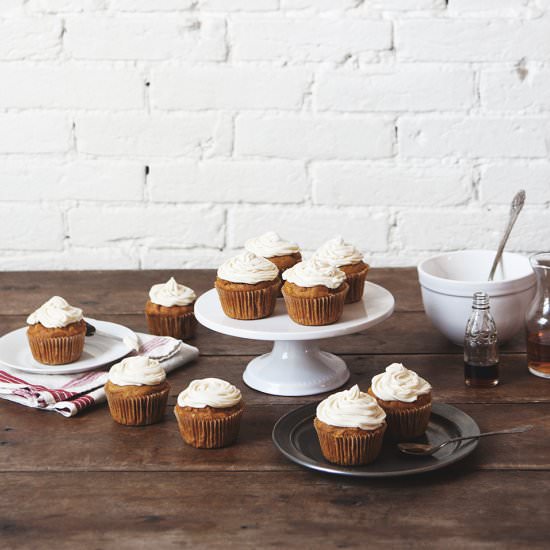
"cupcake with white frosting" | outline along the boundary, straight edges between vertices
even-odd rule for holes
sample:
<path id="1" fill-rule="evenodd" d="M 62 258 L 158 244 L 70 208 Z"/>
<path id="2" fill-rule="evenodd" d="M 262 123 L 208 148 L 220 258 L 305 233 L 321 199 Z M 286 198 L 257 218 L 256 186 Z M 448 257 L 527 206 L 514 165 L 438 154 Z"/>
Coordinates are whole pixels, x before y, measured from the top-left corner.
<path id="1" fill-rule="evenodd" d="M 149 294 L 149 299 L 146 304 L 145 311 L 149 332 L 154 335 L 169 336 L 179 339 L 187 339 L 194 336 L 197 324 L 194 312 L 194 304 L 197 298 L 195 292 L 189 287 L 177 283 L 172 276 L 166 283 L 152 285 Z"/>
<path id="2" fill-rule="evenodd" d="M 351 388 L 331 395 L 324 400 L 317 406 L 314 426 L 318 436 L 323 455 L 327 461 L 341 465 L 350 466 L 367 464 L 375 460 L 380 452 L 386 427 L 386 414 L 374 398 L 367 393 L 361 392 L 357 384 Z"/>
<path id="3" fill-rule="evenodd" d="M 244 406 L 240 390 L 233 385 L 223 380 L 216 378 L 207 378 L 194 380 L 179 394 L 174 411 L 182 438 L 189 445 L 199 448 L 220 448 L 230 445 L 235 442 L 238 436 Z"/>
<path id="4" fill-rule="evenodd" d="M 246 320 L 260 319 L 271 315 L 275 307 L 277 295 L 280 287 L 279 278 L 279 271 L 276 265 L 270 261 L 253 253 L 246 251 L 229 259 L 219 267 L 215 284 L 224 313 L 231 318 Z"/>
<path id="5" fill-rule="evenodd" d="M 81 356 L 84 346 L 86 331 L 86 326 L 83 316 L 82 309 L 72 306 L 62 297 L 54 296 L 27 317 L 27 335 L 31 352 L 35 360 L 46 365 L 58 365 L 71 363 L 77 361 Z"/>
<path id="6" fill-rule="evenodd" d="M 345 300 L 349 287 L 346 281 L 346 274 L 335 266 L 323 262 L 315 257 L 297 264 L 283 273 L 284 284 L 282 290 L 289 316 L 297 323 L 310 326 L 326 325 L 334 323 L 341 317 Z"/>
<path id="7" fill-rule="evenodd" d="M 349 291 L 346 297 L 346 303 L 353 303 L 361 300 L 363 295 L 366 277 L 370 266 L 364 262 L 363 254 L 353 245 L 344 241 L 343 237 L 339 236 L 325 242 L 313 255 L 323 262 L 328 263 L 342 270 L 346 275 L 346 280 L 349 285 Z"/>
<path id="8" fill-rule="evenodd" d="M 164 369 L 158 361 L 144 356 L 135 356 L 126 358 L 111 367 L 108 376 L 108 380 L 104 387 L 111 415 L 114 421 L 121 424 L 131 426 L 143 426 L 159 422 L 163 418 L 170 389 Z"/>
<path id="9" fill-rule="evenodd" d="M 387 366 L 384 372 L 373 377 L 369 391 L 386 413 L 388 426 L 388 435 L 395 440 L 404 441 L 418 437 L 425 432 L 431 415 L 432 389 L 431 385 L 417 374 L 397 362 Z"/>
<path id="10" fill-rule="evenodd" d="M 279 270 L 280 277 L 283 272 L 302 260 L 302 258 L 298 244 L 283 239 L 274 231 L 269 231 L 257 237 L 249 239 L 245 242 L 245 249 L 248 251 L 265 258 L 275 264 Z"/>

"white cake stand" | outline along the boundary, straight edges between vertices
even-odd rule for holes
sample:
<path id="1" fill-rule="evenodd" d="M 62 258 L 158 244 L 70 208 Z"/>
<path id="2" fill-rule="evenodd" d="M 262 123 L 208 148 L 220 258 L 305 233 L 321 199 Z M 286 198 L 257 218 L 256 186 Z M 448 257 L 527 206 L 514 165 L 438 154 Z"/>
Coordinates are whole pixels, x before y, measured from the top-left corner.
<path id="1" fill-rule="evenodd" d="M 354 333 L 376 325 L 389 317 L 394 310 L 394 299 L 391 293 L 379 285 L 367 282 L 365 286 L 365 293 L 362 301 L 345 306 L 343 315 L 337 323 L 325 326 L 302 326 L 292 321 L 287 314 L 283 299 L 278 299 L 274 314 L 268 318 L 251 321 L 235 320 L 226 316 L 221 307 L 216 290 L 212 289 L 199 297 L 195 305 L 195 314 L 198 321 L 206 327 L 223 334 L 249 339 L 274 341 L 272 352 L 260 356 L 250 361 L 243 375 L 244 382 L 249 386 L 264 393 L 283 396 L 302 396 L 322 393 L 339 387 L 347 381 L 350 375 L 348 368 L 342 359 L 332 354 L 319 349 L 318 340 Z"/>

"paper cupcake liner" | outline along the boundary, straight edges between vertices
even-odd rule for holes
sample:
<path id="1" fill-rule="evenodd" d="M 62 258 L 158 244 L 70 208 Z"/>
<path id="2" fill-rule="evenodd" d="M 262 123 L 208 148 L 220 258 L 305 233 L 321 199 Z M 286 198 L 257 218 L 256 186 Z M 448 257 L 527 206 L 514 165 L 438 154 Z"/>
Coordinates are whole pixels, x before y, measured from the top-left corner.
<path id="1" fill-rule="evenodd" d="M 312 326 L 328 325 L 336 322 L 341 316 L 343 312 L 345 297 L 347 293 L 348 285 L 346 284 L 344 289 L 335 294 L 331 294 L 327 296 L 314 298 L 301 298 L 289 295 L 283 292 L 283 295 L 288 313 L 292 320 L 301 325 Z"/>
<path id="2" fill-rule="evenodd" d="M 372 431 L 362 430 L 356 430 L 353 434 L 337 435 L 323 427 L 322 423 L 315 419 L 314 424 L 319 440 L 323 456 L 329 462 L 344 466 L 352 466 L 369 464 L 375 460 L 381 451 L 386 424 Z"/>
<path id="3" fill-rule="evenodd" d="M 84 347 L 85 337 L 85 333 L 70 336 L 60 337 L 50 337 L 46 336 L 42 337 L 34 335 L 28 335 L 28 339 L 31 352 L 35 360 L 46 365 L 59 365 L 71 363 L 77 361 L 80 357 Z"/>
<path id="4" fill-rule="evenodd" d="M 146 316 L 149 333 L 154 335 L 163 336 L 168 336 L 182 340 L 191 338 L 195 335 L 197 323 L 194 313 L 192 311 L 176 317 L 175 316 L 153 315 L 147 313 Z"/>
<path id="5" fill-rule="evenodd" d="M 424 434 L 429 423 L 431 412 L 431 403 L 419 407 L 403 408 L 395 408 L 383 407 L 386 414 L 386 421 L 388 425 L 388 436 L 395 441 L 407 441 L 418 437 Z"/>
<path id="6" fill-rule="evenodd" d="M 163 418 L 165 411 L 170 388 L 169 385 L 162 391 L 146 395 L 131 397 L 116 394 L 106 390 L 106 395 L 111 416 L 115 422 L 129 426 L 144 426 L 160 422 Z"/>
<path id="7" fill-rule="evenodd" d="M 235 442 L 238 436 L 242 414 L 244 409 L 242 407 L 238 410 L 226 416 L 216 418 L 212 418 L 202 414 L 194 414 L 191 412 L 183 410 L 177 405 L 174 410 L 181 436 L 187 444 L 197 448 L 204 448 L 209 449 L 225 447 L 230 445 Z"/>
<path id="8" fill-rule="evenodd" d="M 264 318 L 270 316 L 273 312 L 275 307 L 277 295 L 280 287 L 278 280 L 271 285 L 265 288 L 240 291 L 234 291 L 221 288 L 216 286 L 217 290 L 224 313 L 229 317 L 242 320 L 254 320 Z"/>
<path id="9" fill-rule="evenodd" d="M 364 286 L 369 268 L 367 265 L 364 270 L 360 272 L 356 273 L 346 274 L 346 281 L 349 286 L 349 290 L 345 300 L 346 304 L 358 302 L 362 299 L 364 291 Z"/>

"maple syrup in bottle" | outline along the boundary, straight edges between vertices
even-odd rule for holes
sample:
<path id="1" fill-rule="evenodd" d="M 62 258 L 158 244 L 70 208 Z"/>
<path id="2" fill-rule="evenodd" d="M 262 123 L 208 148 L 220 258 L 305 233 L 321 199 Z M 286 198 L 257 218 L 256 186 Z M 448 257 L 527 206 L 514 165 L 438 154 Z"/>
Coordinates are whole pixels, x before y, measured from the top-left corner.
<path id="1" fill-rule="evenodd" d="M 542 252 L 531 256 L 531 264 L 537 277 L 537 289 L 534 297 L 526 313 L 526 336 L 528 368 L 531 373 L 542 378 L 550 379 L 550 252 Z"/>
<path id="2" fill-rule="evenodd" d="M 472 311 L 466 327 L 464 342 L 464 379 L 467 386 L 484 388 L 496 386 L 499 382 L 499 365 L 498 336 L 494 320 L 490 312 L 489 297 L 485 292 L 476 292 L 473 297 Z"/>

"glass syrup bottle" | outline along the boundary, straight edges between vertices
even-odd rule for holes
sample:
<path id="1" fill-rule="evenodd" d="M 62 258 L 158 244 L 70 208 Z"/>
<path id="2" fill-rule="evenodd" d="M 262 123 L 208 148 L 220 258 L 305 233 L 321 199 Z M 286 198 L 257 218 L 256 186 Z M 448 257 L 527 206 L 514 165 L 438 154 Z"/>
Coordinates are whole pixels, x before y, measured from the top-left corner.
<path id="1" fill-rule="evenodd" d="M 489 296 L 484 292 L 476 292 L 473 297 L 472 311 L 466 327 L 464 342 L 464 377 L 466 386 L 483 388 L 496 386 L 499 382 L 499 364 L 498 337 L 495 323 L 489 308 Z"/>

